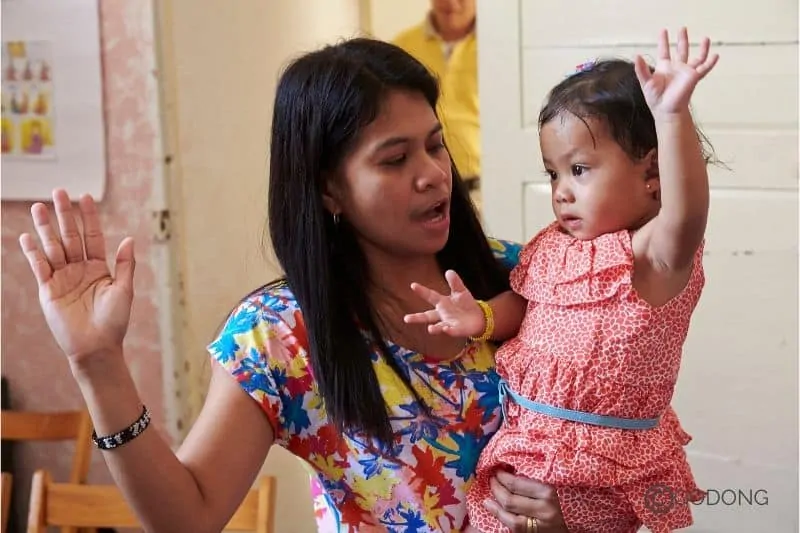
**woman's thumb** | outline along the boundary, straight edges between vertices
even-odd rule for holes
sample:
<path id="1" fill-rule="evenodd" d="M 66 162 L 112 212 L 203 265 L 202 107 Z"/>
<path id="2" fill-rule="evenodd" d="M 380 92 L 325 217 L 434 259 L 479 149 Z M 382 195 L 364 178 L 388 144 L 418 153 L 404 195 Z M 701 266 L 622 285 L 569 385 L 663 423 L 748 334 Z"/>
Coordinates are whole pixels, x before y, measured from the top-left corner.
<path id="1" fill-rule="evenodd" d="M 129 292 L 133 294 L 133 281 L 135 265 L 134 248 L 134 242 L 132 238 L 126 237 L 120 244 L 116 253 L 115 266 L 115 281 Z"/>

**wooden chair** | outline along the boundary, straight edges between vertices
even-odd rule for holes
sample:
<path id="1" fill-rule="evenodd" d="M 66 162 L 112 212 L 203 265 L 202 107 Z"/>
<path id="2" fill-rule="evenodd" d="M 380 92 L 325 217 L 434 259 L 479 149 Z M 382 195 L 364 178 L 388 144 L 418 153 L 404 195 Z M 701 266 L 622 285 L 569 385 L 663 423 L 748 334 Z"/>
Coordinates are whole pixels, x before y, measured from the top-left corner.
<path id="1" fill-rule="evenodd" d="M 48 472 L 39 469 L 34 475 L 32 484 L 27 533 L 45 533 L 49 526 L 132 528 L 142 527 L 138 520 L 117 487 L 112 485 L 83 485 L 64 483 L 52 483 Z M 270 476 L 262 476 L 259 480 L 258 488 L 250 491 L 226 527 L 224 531 L 251 531 L 257 533 L 273 533 L 275 488 L 275 478 Z"/>
<path id="2" fill-rule="evenodd" d="M 0 421 L 0 438 L 5 441 L 54 441 L 75 440 L 76 447 L 69 478 L 70 483 L 86 483 L 91 460 L 92 446 L 91 436 L 92 432 L 92 424 L 88 411 L 44 412 L 29 412 L 9 410 L 2 410 L 2 417 Z"/>
<path id="3" fill-rule="evenodd" d="M 8 522 L 8 517 L 9 513 L 12 483 L 12 477 L 10 473 L 4 472 L 2 474 L 2 500 L 0 509 L 2 525 L 2 533 L 6 533 Z"/>
<path id="4" fill-rule="evenodd" d="M 90 465 L 93 444 L 91 440 L 92 424 L 88 411 L 38 412 L 7 410 L 3 409 L 0 421 L 0 438 L 4 441 L 56 441 L 75 440 L 75 449 L 69 479 L 70 483 L 81 484 L 86 482 Z M 4 533 L 8 514 L 5 504 L 6 492 L 6 474 L 3 474 L 3 531 Z M 61 533 L 75 533 L 75 528 L 64 528 Z M 11 480 L 9 475 L 8 488 L 9 494 L 11 489 Z"/>

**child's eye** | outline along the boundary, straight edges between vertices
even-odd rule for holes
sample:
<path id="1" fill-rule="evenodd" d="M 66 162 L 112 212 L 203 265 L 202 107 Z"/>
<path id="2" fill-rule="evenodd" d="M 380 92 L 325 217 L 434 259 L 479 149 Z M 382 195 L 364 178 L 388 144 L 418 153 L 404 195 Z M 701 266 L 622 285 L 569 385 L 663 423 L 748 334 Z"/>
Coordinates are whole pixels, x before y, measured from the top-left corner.
<path id="1" fill-rule="evenodd" d="M 572 165 L 571 169 L 574 176 L 580 176 L 587 171 L 588 171 L 588 167 L 586 167 L 582 165 Z"/>
<path id="2" fill-rule="evenodd" d="M 549 177 L 551 181 L 555 181 L 557 178 L 557 176 L 555 172 L 551 170 L 545 170 L 545 172 L 544 173 Z"/>

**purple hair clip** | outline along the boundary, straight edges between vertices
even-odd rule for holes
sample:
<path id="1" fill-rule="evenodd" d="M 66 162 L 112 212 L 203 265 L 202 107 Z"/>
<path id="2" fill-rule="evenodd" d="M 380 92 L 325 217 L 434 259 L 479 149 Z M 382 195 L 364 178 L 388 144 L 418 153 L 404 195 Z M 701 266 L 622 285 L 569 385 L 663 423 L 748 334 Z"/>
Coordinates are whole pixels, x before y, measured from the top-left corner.
<path id="1" fill-rule="evenodd" d="M 593 60 L 588 60 L 576 66 L 575 73 L 574 71 L 575 74 L 588 71 L 592 69 L 595 65 L 596 64 L 596 60 L 592 59 Z"/>

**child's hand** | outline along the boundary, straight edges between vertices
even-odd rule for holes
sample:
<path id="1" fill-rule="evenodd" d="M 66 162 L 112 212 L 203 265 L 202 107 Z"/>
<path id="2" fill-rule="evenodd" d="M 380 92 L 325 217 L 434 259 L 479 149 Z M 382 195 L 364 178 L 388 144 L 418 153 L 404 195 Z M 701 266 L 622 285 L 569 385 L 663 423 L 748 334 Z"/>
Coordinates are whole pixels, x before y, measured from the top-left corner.
<path id="1" fill-rule="evenodd" d="M 686 28 L 682 28 L 678 38 L 676 58 L 671 58 L 668 34 L 665 29 L 660 32 L 658 47 L 658 60 L 652 73 L 641 56 L 635 58 L 635 70 L 646 100 L 654 117 L 674 115 L 687 111 L 692 94 L 698 82 L 706 76 L 714 67 L 718 59 L 718 54 L 713 54 L 709 57 L 710 40 L 705 37 L 701 42 L 699 56 L 688 62 L 689 42 Z"/>
<path id="2" fill-rule="evenodd" d="M 483 332 L 485 325 L 485 318 L 483 312 L 472 295 L 455 272 L 450 270 L 444 274 L 451 290 L 450 296 L 446 296 L 419 284 L 413 282 L 411 287 L 414 292 L 432 305 L 434 309 L 421 313 L 409 314 L 404 317 L 405 323 L 428 324 L 428 331 L 432 334 L 445 333 L 454 337 L 461 337 L 478 336 Z"/>

